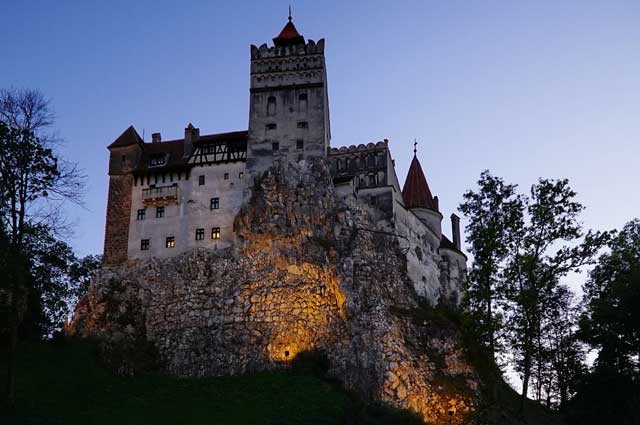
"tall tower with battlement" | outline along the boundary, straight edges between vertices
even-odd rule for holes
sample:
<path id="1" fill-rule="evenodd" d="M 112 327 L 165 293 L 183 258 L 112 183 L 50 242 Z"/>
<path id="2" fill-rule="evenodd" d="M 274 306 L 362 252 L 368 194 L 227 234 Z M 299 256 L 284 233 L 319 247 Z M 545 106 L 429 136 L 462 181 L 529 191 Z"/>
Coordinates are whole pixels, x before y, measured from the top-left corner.
<path id="1" fill-rule="evenodd" d="M 251 70 L 247 157 L 247 171 L 251 179 L 272 165 L 275 158 L 285 157 L 290 161 L 298 161 L 305 158 L 326 156 L 330 140 L 329 106 L 324 51 L 324 38 L 316 43 L 312 40 L 305 41 L 297 30 L 289 15 L 289 20 L 279 35 L 273 39 L 274 47 L 268 47 L 266 43 L 258 47 L 251 45 Z"/>

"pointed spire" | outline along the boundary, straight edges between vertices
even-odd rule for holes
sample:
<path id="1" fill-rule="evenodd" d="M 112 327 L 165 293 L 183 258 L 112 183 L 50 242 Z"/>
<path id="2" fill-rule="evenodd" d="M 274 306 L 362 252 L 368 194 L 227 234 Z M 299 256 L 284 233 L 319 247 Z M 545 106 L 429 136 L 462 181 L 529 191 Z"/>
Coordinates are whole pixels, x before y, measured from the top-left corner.
<path id="1" fill-rule="evenodd" d="M 305 44 L 304 38 L 300 35 L 292 21 L 291 6 L 289 6 L 289 10 L 288 21 L 280 33 L 277 37 L 273 38 L 274 45 L 278 47 L 288 46 L 298 44 Z"/>
<path id="2" fill-rule="evenodd" d="M 403 187 L 402 194 L 406 209 L 407 208 L 425 208 L 438 211 L 438 206 L 432 195 L 420 163 L 417 157 L 417 141 L 414 141 L 414 157 L 412 161 Z"/>
<path id="3" fill-rule="evenodd" d="M 413 153 L 414 151 L 414 157 L 418 156 L 417 155 L 417 144 L 418 144 L 416 139 L 414 137 L 414 148 Z"/>

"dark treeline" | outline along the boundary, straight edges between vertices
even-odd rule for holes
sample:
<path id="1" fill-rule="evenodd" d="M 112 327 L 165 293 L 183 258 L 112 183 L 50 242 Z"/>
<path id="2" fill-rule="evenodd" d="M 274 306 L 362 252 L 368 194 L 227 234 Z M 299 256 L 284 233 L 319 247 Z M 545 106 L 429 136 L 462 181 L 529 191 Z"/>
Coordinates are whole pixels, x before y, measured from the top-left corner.
<path id="1" fill-rule="evenodd" d="M 459 210 L 468 218 L 467 235 L 468 248 L 474 259 L 469 272 L 466 306 L 474 332 L 489 357 L 497 362 L 503 372 L 509 367 L 521 376 L 521 411 L 528 396 L 551 408 L 559 410 L 570 423 L 581 424 L 617 423 L 622 424 L 640 423 L 637 407 L 640 403 L 640 308 L 640 219 L 631 220 L 620 230 L 597 232 L 583 229 L 579 218 L 583 208 L 567 180 L 539 179 L 525 195 L 517 187 L 485 171 L 481 175 L 476 189 L 466 192 Z M 581 299 L 562 281 L 568 274 L 586 269 L 590 270 L 585 277 Z M 589 353 L 596 355 L 594 364 L 587 361 Z"/>
<path id="2" fill-rule="evenodd" d="M 84 178 L 76 165 L 65 161 L 56 152 L 59 142 L 51 133 L 54 119 L 49 103 L 38 90 L 0 90 L 0 331 L 1 343 L 7 351 L 8 359 L 7 381 L 3 396 L 10 406 L 15 402 L 15 374 L 16 348 L 19 339 L 39 339 L 51 337 L 60 327 L 75 301 L 87 288 L 90 273 L 100 264 L 100 258 L 96 256 L 77 258 L 64 238 L 70 235 L 70 226 L 64 219 L 63 206 L 68 202 L 80 204 L 84 186 Z"/>

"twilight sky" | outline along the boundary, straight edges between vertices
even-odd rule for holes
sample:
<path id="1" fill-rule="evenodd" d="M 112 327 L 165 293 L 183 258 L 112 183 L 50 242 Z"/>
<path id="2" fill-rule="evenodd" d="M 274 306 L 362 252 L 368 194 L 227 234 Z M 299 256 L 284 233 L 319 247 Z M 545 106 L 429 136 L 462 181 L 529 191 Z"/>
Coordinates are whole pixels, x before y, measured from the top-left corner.
<path id="1" fill-rule="evenodd" d="M 411 160 L 413 139 L 420 141 L 418 154 L 434 194 L 439 195 L 442 212 L 447 218 L 462 200 L 462 193 L 473 186 L 483 168 L 527 189 L 538 177 L 569 178 L 585 207 L 584 225 L 597 229 L 618 228 L 640 212 L 640 2 L 636 1 L 407 1 L 304 1 L 293 1 L 294 23 L 305 38 L 326 39 L 333 147 L 389 139 L 401 183 Z M 151 132 L 161 132 L 165 140 L 182 137 L 185 125 L 192 121 L 204 134 L 248 128 L 249 45 L 272 41 L 286 22 L 288 1 L 178 2 L 156 1 L 31 1 L 3 3 L 0 30 L 0 87 L 36 87 L 51 99 L 55 110 L 57 134 L 66 140 L 62 156 L 79 163 L 88 177 L 86 208 L 68 208 L 78 227 L 70 242 L 79 254 L 101 253 L 106 206 L 108 145 L 131 123 L 149 142 Z M 442 227 L 450 234 L 449 221 Z"/>

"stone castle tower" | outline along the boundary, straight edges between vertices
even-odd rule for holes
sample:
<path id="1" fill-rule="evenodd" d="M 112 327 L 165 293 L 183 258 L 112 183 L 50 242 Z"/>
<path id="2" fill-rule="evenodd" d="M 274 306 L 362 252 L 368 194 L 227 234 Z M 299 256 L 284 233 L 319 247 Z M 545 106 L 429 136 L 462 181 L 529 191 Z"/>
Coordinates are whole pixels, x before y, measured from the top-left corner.
<path id="1" fill-rule="evenodd" d="M 306 42 L 297 30 L 290 15 L 287 23 L 278 36 L 273 39 L 274 47 L 268 47 L 265 43 L 258 47 L 251 45 L 251 70 L 247 165 L 248 174 L 252 177 L 257 173 L 266 170 L 273 162 L 274 158 L 285 157 L 291 162 L 312 157 L 326 157 L 331 136 L 330 131 L 328 94 L 324 52 L 324 38 L 315 43 L 312 39 Z"/>

